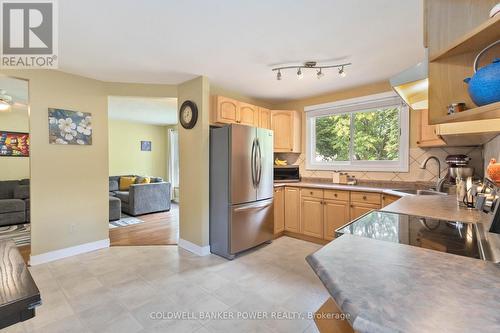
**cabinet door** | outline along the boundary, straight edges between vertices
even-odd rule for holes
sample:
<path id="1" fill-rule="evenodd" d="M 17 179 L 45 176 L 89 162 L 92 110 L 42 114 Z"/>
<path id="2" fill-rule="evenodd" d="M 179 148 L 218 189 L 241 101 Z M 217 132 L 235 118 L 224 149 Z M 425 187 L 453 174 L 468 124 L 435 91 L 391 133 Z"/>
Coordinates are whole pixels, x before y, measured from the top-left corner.
<path id="1" fill-rule="evenodd" d="M 216 101 L 215 105 L 216 111 L 216 122 L 221 123 L 236 123 L 238 119 L 239 102 L 235 100 L 226 97 L 220 96 L 216 96 Z"/>
<path id="2" fill-rule="evenodd" d="M 259 127 L 268 129 L 272 129 L 271 126 L 271 111 L 268 109 L 263 108 L 259 108 Z"/>
<path id="3" fill-rule="evenodd" d="M 285 230 L 297 233 L 300 231 L 300 223 L 299 225 L 300 219 L 300 188 L 286 187 L 285 190 Z"/>
<path id="4" fill-rule="evenodd" d="M 275 188 L 274 191 L 274 234 L 280 233 L 280 232 L 284 231 L 285 225 L 285 220 L 284 213 L 285 215 L 284 202 L 284 189 L 282 188 Z"/>
<path id="5" fill-rule="evenodd" d="M 274 152 L 288 152 L 293 151 L 293 122 L 294 118 L 292 112 L 288 111 L 274 111 L 272 114 L 272 128 L 274 132 Z"/>
<path id="6" fill-rule="evenodd" d="M 350 221 L 349 203 L 344 201 L 325 200 L 324 205 L 324 240 L 333 240 L 335 235 L 335 230 L 340 227 L 346 224 Z"/>
<path id="7" fill-rule="evenodd" d="M 239 104 L 239 112 L 237 122 L 244 125 L 253 126 L 258 127 L 259 122 L 259 118 L 258 107 L 253 105 L 241 102 Z"/>
<path id="8" fill-rule="evenodd" d="M 350 220 L 353 220 L 359 217 L 372 210 L 375 210 L 380 209 L 380 205 L 369 204 L 353 203 L 352 203 L 350 207 Z"/>
<path id="9" fill-rule="evenodd" d="M 323 238 L 323 200 L 318 198 L 308 197 L 302 197 L 301 202 L 301 230 L 303 234 L 319 238 Z"/>
<path id="10" fill-rule="evenodd" d="M 384 207 L 400 199 L 400 197 L 392 195 L 383 194 L 382 197 L 382 207 Z"/>
<path id="11" fill-rule="evenodd" d="M 421 117 L 420 124 L 419 138 L 416 144 L 420 147 L 428 147 L 441 146 L 445 146 L 446 144 L 436 133 L 436 125 L 429 125 L 428 114 L 428 109 L 424 109 L 419 112 Z"/>

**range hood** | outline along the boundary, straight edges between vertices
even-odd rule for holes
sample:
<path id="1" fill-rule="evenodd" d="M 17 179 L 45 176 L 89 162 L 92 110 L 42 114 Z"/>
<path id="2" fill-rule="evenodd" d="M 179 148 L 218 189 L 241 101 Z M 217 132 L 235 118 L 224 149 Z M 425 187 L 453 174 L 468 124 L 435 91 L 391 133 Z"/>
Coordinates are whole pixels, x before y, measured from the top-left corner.
<path id="1" fill-rule="evenodd" d="M 428 51 L 426 50 L 426 56 L 424 60 L 391 78 L 390 83 L 393 88 L 396 92 L 412 109 L 417 110 L 428 109 L 428 59 Z"/>

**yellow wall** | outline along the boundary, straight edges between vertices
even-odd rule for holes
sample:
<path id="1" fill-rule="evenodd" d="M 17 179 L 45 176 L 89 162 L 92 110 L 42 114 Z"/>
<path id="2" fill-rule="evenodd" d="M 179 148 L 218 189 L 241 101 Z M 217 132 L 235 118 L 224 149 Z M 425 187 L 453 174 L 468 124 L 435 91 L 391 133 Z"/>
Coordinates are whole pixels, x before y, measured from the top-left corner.
<path id="1" fill-rule="evenodd" d="M 179 126 L 180 175 L 180 203 L 179 208 L 180 226 L 180 238 L 202 247 L 209 246 L 209 94 L 209 83 L 207 77 L 200 77 L 179 85 L 178 90 L 178 102 L 179 108 L 185 100 L 193 100 L 198 106 L 198 120 L 196 126 L 192 129 L 187 130 Z"/>
<path id="2" fill-rule="evenodd" d="M 2 156 L 0 159 L 0 180 L 15 180 L 29 178 L 29 157 L 12 157 Z M 29 124 L 28 109 L 23 109 L 13 108 L 11 112 L 0 112 L 0 131 L 22 132 L 29 133 Z"/>
<path id="3" fill-rule="evenodd" d="M 168 178 L 167 167 L 168 153 L 167 136 L 167 127 L 163 126 L 151 125 L 119 120 L 113 120 L 109 119 L 109 175 L 124 175 L 131 174 Z M 140 141 L 152 141 L 152 151 L 141 151 L 140 146 Z"/>

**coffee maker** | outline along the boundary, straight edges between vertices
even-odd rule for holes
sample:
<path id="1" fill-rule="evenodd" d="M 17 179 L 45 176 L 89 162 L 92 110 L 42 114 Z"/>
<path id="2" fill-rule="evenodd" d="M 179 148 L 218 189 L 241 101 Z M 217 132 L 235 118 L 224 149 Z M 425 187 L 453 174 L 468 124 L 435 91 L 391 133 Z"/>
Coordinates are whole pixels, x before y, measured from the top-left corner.
<path id="1" fill-rule="evenodd" d="M 456 186 L 457 203 L 462 206 L 462 205 L 468 208 L 474 208 L 474 197 L 473 193 L 474 181 L 474 168 L 470 167 L 469 163 L 471 159 L 468 155 L 448 155 L 445 160 L 449 167 L 449 172 L 450 182 L 454 182 Z"/>

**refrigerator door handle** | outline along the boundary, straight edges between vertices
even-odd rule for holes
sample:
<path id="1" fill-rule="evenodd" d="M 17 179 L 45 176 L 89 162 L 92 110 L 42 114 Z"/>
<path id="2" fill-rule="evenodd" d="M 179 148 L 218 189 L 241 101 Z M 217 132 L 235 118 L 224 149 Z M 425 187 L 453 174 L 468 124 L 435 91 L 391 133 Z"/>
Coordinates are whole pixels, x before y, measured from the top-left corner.
<path id="1" fill-rule="evenodd" d="M 264 202 L 262 202 L 251 204 L 246 204 L 240 207 L 234 208 L 234 211 L 243 211 L 253 209 L 265 208 L 271 205 L 272 205 L 273 201 L 272 200 L 268 200 Z"/>
<path id="2" fill-rule="evenodd" d="M 256 139 L 254 139 L 252 143 L 251 156 L 251 173 L 253 186 L 256 187 L 256 173 L 255 166 L 256 160 L 255 162 L 256 156 Z"/>
<path id="3" fill-rule="evenodd" d="M 260 184 L 262 173 L 262 155 L 260 143 L 258 137 L 256 140 L 257 146 L 258 162 L 257 166 L 258 168 L 257 175 L 256 179 L 257 185 L 261 185 Z"/>

